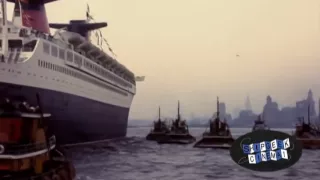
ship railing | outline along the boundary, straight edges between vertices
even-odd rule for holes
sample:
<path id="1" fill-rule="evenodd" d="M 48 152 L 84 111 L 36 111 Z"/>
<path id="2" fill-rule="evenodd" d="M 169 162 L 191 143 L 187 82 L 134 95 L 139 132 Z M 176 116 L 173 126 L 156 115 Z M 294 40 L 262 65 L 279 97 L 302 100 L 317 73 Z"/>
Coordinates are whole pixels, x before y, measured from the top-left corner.
<path id="1" fill-rule="evenodd" d="M 47 143 L 46 142 L 42 142 L 40 143 L 34 143 L 18 145 L 12 144 L 1 144 L 4 148 L 3 152 L 0 156 L 3 155 L 21 155 L 35 152 L 43 150 L 48 149 Z M 48 144 L 50 148 L 56 145 L 56 141 L 55 136 L 53 136 L 47 141 L 49 142 Z"/>
<path id="2" fill-rule="evenodd" d="M 61 46 L 73 50 L 73 48 L 72 44 L 69 43 L 64 41 L 53 38 L 53 36 L 36 30 L 27 28 L 21 28 L 19 33 L 20 37 L 24 37 L 26 38 L 30 37 L 34 37 L 46 40 L 51 42 L 59 46 Z"/>
<path id="3" fill-rule="evenodd" d="M 53 43 L 59 46 L 61 46 L 65 48 L 72 50 L 70 51 L 75 51 L 75 50 L 74 46 L 70 43 L 65 41 L 53 38 L 53 36 L 41 32 L 33 29 L 21 28 L 19 33 L 20 37 L 30 37 L 35 36 L 35 37 L 43 39 Z M 134 77 L 134 75 L 132 75 L 131 78 L 130 83 L 135 84 Z M 87 54 L 86 52 L 84 55 L 86 58 L 91 60 Z M 80 53 L 79 51 L 78 53 Z"/>
<path id="4" fill-rule="evenodd" d="M 15 63 L 22 62 L 30 57 L 27 56 L 29 55 L 23 54 L 20 53 L 27 52 L 32 52 L 33 50 L 32 48 L 28 47 L 24 47 L 22 48 L 10 48 L 8 49 L 8 53 L 5 55 L 4 56 L 1 52 L 0 54 L 1 54 L 0 58 L 0 62 L 4 63 L 9 62 L 13 62 Z M 0 52 L 2 49 L 3 48 L 0 48 Z"/>
<path id="5" fill-rule="evenodd" d="M 11 52 L 33 52 L 33 48 L 29 47 L 24 47 L 24 46 L 20 48 L 8 48 L 8 51 Z M 2 49 L 0 46 L 0 51 L 2 51 Z"/>

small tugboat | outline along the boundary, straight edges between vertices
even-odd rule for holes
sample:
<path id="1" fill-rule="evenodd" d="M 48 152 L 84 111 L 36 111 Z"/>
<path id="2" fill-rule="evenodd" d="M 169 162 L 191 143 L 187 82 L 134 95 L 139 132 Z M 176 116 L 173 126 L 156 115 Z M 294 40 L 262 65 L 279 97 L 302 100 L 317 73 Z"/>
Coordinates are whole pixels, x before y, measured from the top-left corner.
<path id="1" fill-rule="evenodd" d="M 265 123 L 264 119 L 261 118 L 261 115 L 259 115 L 257 120 L 255 120 L 254 125 L 252 129 L 252 131 L 261 130 L 268 130 L 270 129 Z"/>
<path id="2" fill-rule="evenodd" d="M 147 135 L 146 140 L 156 141 L 163 137 L 165 134 L 169 133 L 170 130 L 164 121 L 161 120 L 160 110 L 160 106 L 159 109 L 159 116 L 158 121 L 155 121 L 154 124 L 153 129 L 151 129 L 150 133 Z"/>
<path id="3" fill-rule="evenodd" d="M 196 140 L 196 138 L 192 136 L 189 132 L 188 126 L 186 122 L 186 120 L 182 120 L 180 114 L 180 104 L 178 100 L 178 110 L 177 119 L 172 122 L 171 128 L 170 132 L 165 134 L 165 136 L 164 136 L 158 140 L 158 143 L 161 144 L 190 144 L 195 142 Z"/>
<path id="4" fill-rule="evenodd" d="M 64 156 L 61 152 L 57 150 L 55 136 L 48 137 L 47 128 L 45 119 L 50 117 L 51 114 L 42 113 L 38 94 L 37 97 L 40 108 L 31 107 L 27 102 L 19 101 L 11 101 L 10 99 L 6 99 L 0 106 L 0 179 L 3 180 L 73 180 L 75 177 L 75 171 L 74 167 Z"/>
<path id="5" fill-rule="evenodd" d="M 209 120 L 209 132 L 204 132 L 203 135 L 202 139 L 197 142 L 194 146 L 194 147 L 199 148 L 216 148 L 229 149 L 234 141 L 233 137 L 232 136 L 228 125 L 225 119 L 224 122 L 221 121 L 219 115 L 220 115 L 219 108 L 219 99 L 217 96 L 217 115 L 215 119 L 213 119 L 213 118 Z"/>
<path id="6" fill-rule="evenodd" d="M 320 149 L 320 132 L 319 127 L 316 126 L 311 124 L 310 119 L 310 106 L 308 106 L 308 123 L 306 123 L 304 122 L 304 118 L 299 118 L 300 122 L 296 125 L 295 137 L 300 141 L 304 149 Z"/>

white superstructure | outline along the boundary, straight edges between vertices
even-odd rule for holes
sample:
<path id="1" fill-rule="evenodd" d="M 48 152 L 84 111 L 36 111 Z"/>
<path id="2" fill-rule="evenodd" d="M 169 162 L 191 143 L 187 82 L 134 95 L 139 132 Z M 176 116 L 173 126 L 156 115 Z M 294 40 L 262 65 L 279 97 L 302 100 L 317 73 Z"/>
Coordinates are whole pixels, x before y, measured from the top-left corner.
<path id="1" fill-rule="evenodd" d="M 1 27 L 0 31 L 2 34 L 7 26 L 7 38 L 1 40 L 1 50 L 3 50 L 5 44 L 3 40 L 8 42 L 8 52 L 0 54 L 0 82 L 3 83 L 15 84 L 23 86 L 28 86 L 57 91 L 83 97 L 104 103 L 122 107 L 129 108 L 136 91 L 134 74 L 122 65 L 95 46 L 89 42 L 79 34 L 71 32 L 64 32 L 58 31 L 53 37 L 28 28 L 18 27 L 9 22 L 6 25 Z"/>

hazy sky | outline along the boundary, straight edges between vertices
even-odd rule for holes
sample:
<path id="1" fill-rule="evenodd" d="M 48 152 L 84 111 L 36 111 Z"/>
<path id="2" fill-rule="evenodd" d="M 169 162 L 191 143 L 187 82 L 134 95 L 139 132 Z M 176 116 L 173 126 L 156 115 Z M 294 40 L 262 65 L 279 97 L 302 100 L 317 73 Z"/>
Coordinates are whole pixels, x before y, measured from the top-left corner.
<path id="1" fill-rule="evenodd" d="M 63 0 L 46 5 L 49 22 L 67 22 L 71 19 L 85 19 L 86 3 L 89 2 L 92 14 L 97 21 L 108 21 L 109 26 L 102 30 L 121 62 L 138 75 L 146 75 L 146 81 L 137 84 L 137 94 L 134 99 L 129 118 L 153 119 L 157 115 L 157 107 L 161 104 L 163 115 L 175 115 L 177 99 L 181 101 L 182 112 L 187 118 L 191 114 L 205 116 L 211 115 L 216 108 L 215 104 L 216 96 L 220 96 L 221 101 L 227 102 L 227 111 L 231 112 L 235 108 L 243 108 L 246 95 L 250 95 L 254 111 L 260 112 L 265 102 L 266 95 L 270 94 L 281 106 L 295 104 L 296 100 L 304 97 L 310 87 L 314 92 L 316 98 L 318 98 L 320 89 L 320 0 L 153 0 Z M 12 4 L 8 11 L 12 11 Z"/>

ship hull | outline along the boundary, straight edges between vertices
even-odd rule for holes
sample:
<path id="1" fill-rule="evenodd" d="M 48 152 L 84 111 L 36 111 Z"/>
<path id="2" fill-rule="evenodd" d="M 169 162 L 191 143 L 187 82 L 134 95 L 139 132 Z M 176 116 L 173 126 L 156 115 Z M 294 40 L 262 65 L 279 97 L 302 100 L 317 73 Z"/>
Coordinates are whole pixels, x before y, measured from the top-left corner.
<path id="1" fill-rule="evenodd" d="M 49 130 L 52 133 L 57 137 L 57 143 L 62 145 L 98 141 L 108 139 L 118 138 L 126 136 L 129 111 L 129 108 L 112 105 L 100 102 L 94 100 L 79 96 L 57 91 L 35 87 L 5 83 L 1 82 L 0 85 L 0 96 L 12 98 L 22 97 L 32 104 L 37 104 L 36 97 L 36 93 L 39 93 L 43 111 L 52 114 L 52 117 L 48 120 Z"/>

